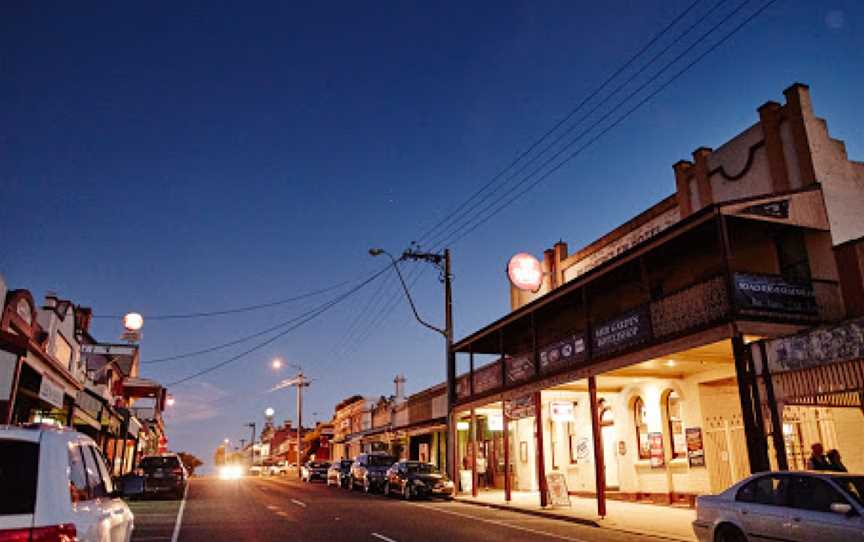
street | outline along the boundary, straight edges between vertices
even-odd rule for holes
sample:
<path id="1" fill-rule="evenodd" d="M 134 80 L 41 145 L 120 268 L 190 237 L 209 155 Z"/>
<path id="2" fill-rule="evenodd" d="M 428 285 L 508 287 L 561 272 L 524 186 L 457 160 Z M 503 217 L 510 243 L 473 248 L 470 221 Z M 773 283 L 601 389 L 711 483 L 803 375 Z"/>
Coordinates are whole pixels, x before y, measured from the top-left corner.
<path id="1" fill-rule="evenodd" d="M 326 487 L 323 483 L 304 484 L 287 478 L 247 478 L 236 481 L 226 481 L 213 478 L 198 478 L 191 481 L 176 540 L 187 542 L 251 541 L 284 540 L 289 534 L 292 540 L 311 541 L 453 541 L 457 540 L 499 542 L 503 540 L 538 541 L 560 540 L 583 541 L 668 540 L 654 537 L 636 537 L 632 534 L 454 502 L 425 501 L 411 502 Z M 134 542 L 172 541 L 180 501 L 136 501 L 132 505 L 135 516 Z"/>

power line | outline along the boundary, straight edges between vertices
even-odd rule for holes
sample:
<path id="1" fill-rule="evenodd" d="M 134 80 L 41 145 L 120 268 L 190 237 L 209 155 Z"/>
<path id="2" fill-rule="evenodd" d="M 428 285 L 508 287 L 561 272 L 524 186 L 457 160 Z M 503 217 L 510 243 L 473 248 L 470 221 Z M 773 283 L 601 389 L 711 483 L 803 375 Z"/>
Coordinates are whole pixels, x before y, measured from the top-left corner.
<path id="1" fill-rule="evenodd" d="M 665 89 L 673 82 L 734 35 L 777 0 L 769 0 L 768 2 L 741 22 L 730 32 L 678 72 L 653 92 L 622 115 L 583 145 L 506 202 L 478 221 L 472 226 L 449 241 L 451 245 L 457 242 L 474 231 L 480 226 L 499 213 L 579 154 L 615 127 L 619 125 L 634 112 Z M 721 23 L 726 21 L 732 15 L 741 9 L 750 0 L 746 0 L 734 12 L 725 18 Z M 606 120 L 614 110 L 600 119 Z M 528 176 L 523 182 L 528 179 L 539 170 L 535 170 L 535 172 Z M 680 54 L 673 63 L 680 59 Z M 714 31 L 718 26 L 711 30 L 708 34 Z M 589 130 L 598 125 L 595 123 Z M 631 96 L 620 103 L 626 102 Z"/>
<path id="2" fill-rule="evenodd" d="M 160 315 L 145 315 L 147 320 L 170 320 L 209 317 L 253 311 L 285 304 L 301 300 L 334 290 L 354 281 L 347 280 L 336 284 L 306 293 L 280 300 L 264 303 L 229 309 L 215 311 Z M 120 319 L 124 315 L 114 315 L 94 315 L 93 318 L 108 319 Z"/>
<path id="3" fill-rule="evenodd" d="M 519 155 L 502 170 L 494 176 L 464 201 L 454 210 L 420 236 L 417 241 L 422 242 L 435 230 L 459 216 L 462 210 L 472 201 L 481 194 L 507 172 L 528 155 L 552 134 L 568 121 L 591 100 L 595 97 L 611 82 L 649 49 L 666 33 L 703 0 L 696 0 L 678 15 L 656 34 L 638 51 L 633 55 L 612 74 L 608 77 L 593 91 Z"/>
<path id="4" fill-rule="evenodd" d="M 166 384 L 166 387 L 175 386 L 204 375 L 237 361 L 250 354 L 274 342 L 285 335 L 314 319 L 328 310 L 357 292 L 389 270 L 390 264 L 375 273 L 350 290 L 304 314 L 304 318 L 285 330 L 241 353 L 176 381 Z"/>

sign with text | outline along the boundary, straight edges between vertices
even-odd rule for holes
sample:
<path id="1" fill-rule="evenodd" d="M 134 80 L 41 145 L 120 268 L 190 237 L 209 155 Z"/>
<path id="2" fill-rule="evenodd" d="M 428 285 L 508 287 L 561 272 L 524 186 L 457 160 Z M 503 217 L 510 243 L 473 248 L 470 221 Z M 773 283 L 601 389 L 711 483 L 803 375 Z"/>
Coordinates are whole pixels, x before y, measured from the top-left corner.
<path id="1" fill-rule="evenodd" d="M 553 422 L 567 423 L 574 421 L 575 417 L 574 412 L 574 403 L 571 401 L 554 401 L 550 403 L 550 417 Z"/>
<path id="2" fill-rule="evenodd" d="M 534 374 L 534 366 L 531 353 L 518 356 L 505 358 L 507 383 L 511 383 L 523 381 L 531 378 Z"/>
<path id="3" fill-rule="evenodd" d="M 535 416 L 535 407 L 533 397 L 530 393 L 529 395 L 521 396 L 505 402 L 505 413 L 510 421 Z"/>
<path id="4" fill-rule="evenodd" d="M 571 506 L 571 504 L 565 476 L 559 472 L 553 472 L 546 475 L 547 489 L 548 487 L 549 504 L 552 506 Z"/>
<path id="5" fill-rule="evenodd" d="M 688 461 L 690 467 L 705 467 L 705 455 L 702 435 L 702 431 L 700 427 L 685 428 Z"/>
<path id="6" fill-rule="evenodd" d="M 649 446 L 649 454 L 650 466 L 653 468 L 660 468 L 664 466 L 665 460 L 663 442 L 663 436 L 661 432 L 653 432 L 648 434 Z"/>
<path id="7" fill-rule="evenodd" d="M 540 367 L 541 373 L 547 373 L 554 372 L 567 366 L 577 362 L 584 361 L 586 356 L 585 339 L 584 335 L 574 335 L 562 340 L 556 342 L 541 349 L 539 356 Z"/>
<path id="8" fill-rule="evenodd" d="M 499 361 L 474 370 L 474 393 L 478 394 L 501 387 L 502 380 L 501 377 L 501 366 Z"/>
<path id="9" fill-rule="evenodd" d="M 734 273 L 734 281 L 735 301 L 739 308 L 744 309 L 814 315 L 818 313 L 818 308 L 813 287 L 810 283 L 789 281 L 780 276 Z"/>
<path id="10" fill-rule="evenodd" d="M 62 386 L 57 384 L 53 381 L 43 374 L 42 377 L 39 392 L 39 398 L 59 408 L 63 408 L 63 401 L 64 391 Z"/>
<path id="11" fill-rule="evenodd" d="M 801 334 L 766 341 L 767 364 L 771 372 L 775 373 L 809 368 L 834 363 L 854 360 L 864 358 L 864 317 L 836 325 L 816 328 Z"/>
<path id="12" fill-rule="evenodd" d="M 649 314 L 645 307 L 641 307 L 623 315 L 596 326 L 593 330 L 592 338 L 593 342 L 593 355 L 600 355 L 625 349 L 647 340 L 651 335 Z"/>
<path id="13" fill-rule="evenodd" d="M 538 259 L 531 255 L 526 253 L 517 253 L 509 260 L 507 269 L 508 273 L 508 277 L 512 285 L 521 290 L 534 292 L 538 291 L 542 283 L 543 275 L 542 266 Z"/>

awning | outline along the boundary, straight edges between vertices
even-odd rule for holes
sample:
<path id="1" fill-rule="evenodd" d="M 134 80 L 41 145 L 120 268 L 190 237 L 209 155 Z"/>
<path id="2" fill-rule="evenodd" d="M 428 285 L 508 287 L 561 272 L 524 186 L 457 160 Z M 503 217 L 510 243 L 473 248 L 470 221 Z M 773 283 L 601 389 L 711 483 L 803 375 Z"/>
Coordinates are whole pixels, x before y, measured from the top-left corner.
<path id="1" fill-rule="evenodd" d="M 97 430 L 100 430 L 102 427 L 101 423 L 95 418 L 82 409 L 76 406 L 74 410 L 74 420 L 73 424 L 78 425 L 79 421 L 84 423 Z"/>

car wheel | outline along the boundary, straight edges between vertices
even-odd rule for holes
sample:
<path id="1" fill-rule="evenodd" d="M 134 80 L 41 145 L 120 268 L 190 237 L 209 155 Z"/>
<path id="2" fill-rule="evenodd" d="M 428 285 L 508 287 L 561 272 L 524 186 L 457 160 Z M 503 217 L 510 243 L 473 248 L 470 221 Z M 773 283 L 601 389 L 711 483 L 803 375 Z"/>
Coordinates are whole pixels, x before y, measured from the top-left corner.
<path id="1" fill-rule="evenodd" d="M 407 482 L 403 485 L 403 489 L 402 493 L 403 499 L 407 501 L 412 499 L 411 491 L 410 486 Z"/>
<path id="2" fill-rule="evenodd" d="M 384 485 L 383 486 L 383 493 L 386 497 L 390 497 L 391 495 L 391 490 L 390 486 L 389 481 L 385 481 Z"/>
<path id="3" fill-rule="evenodd" d="M 363 492 L 367 494 L 371 493 L 371 485 L 368 478 L 364 478 L 363 485 Z"/>
<path id="4" fill-rule="evenodd" d="M 724 524 L 719 527 L 714 538 L 715 542 L 747 542 L 746 536 L 735 526 L 728 524 Z"/>

